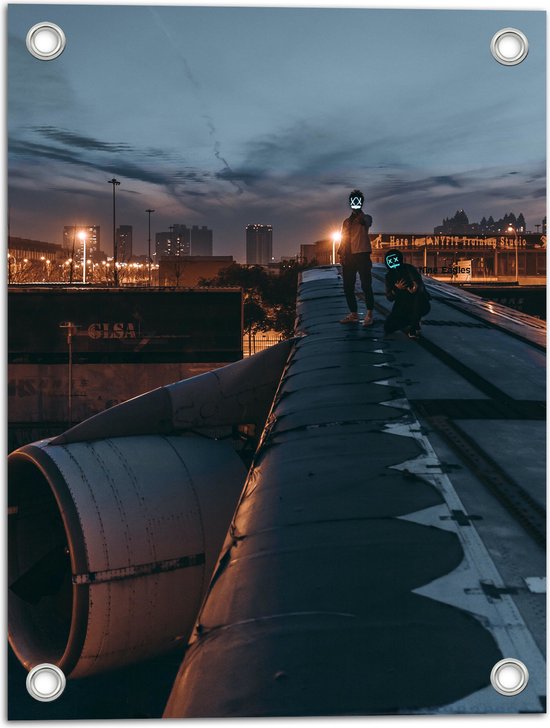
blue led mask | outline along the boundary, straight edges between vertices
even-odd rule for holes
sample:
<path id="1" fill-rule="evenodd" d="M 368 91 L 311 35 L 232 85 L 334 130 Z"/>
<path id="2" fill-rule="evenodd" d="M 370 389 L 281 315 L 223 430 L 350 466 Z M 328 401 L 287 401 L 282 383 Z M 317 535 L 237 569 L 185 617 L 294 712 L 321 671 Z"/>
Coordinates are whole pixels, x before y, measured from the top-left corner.
<path id="1" fill-rule="evenodd" d="M 400 267 L 403 261 L 403 257 L 401 251 L 395 250 L 391 250 L 386 254 L 385 259 L 386 266 L 391 270 L 396 269 Z"/>

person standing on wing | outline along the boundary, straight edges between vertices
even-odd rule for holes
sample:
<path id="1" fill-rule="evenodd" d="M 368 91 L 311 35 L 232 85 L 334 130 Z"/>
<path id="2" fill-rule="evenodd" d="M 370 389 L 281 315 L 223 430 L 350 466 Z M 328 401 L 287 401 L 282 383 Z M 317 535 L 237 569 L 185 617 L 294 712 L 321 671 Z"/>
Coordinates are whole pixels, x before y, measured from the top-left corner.
<path id="1" fill-rule="evenodd" d="M 338 252 L 342 267 L 343 283 L 346 299 L 350 313 L 339 322 L 345 324 L 351 324 L 359 322 L 357 301 L 355 293 L 355 285 L 357 274 L 359 274 L 367 310 L 363 323 L 364 326 L 370 326 L 373 322 L 374 297 L 373 297 L 371 272 L 372 268 L 371 255 L 372 250 L 370 237 L 368 231 L 372 224 L 372 216 L 362 212 L 364 196 L 360 190 L 353 190 L 348 197 L 352 213 L 342 224 L 341 241 Z"/>

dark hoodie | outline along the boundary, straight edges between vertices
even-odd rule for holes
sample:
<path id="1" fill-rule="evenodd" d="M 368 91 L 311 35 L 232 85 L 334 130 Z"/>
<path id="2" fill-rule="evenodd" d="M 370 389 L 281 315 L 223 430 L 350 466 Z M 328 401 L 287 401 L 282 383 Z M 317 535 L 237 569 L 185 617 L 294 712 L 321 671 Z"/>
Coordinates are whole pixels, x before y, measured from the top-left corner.
<path id="1" fill-rule="evenodd" d="M 422 278 L 415 266 L 403 262 L 403 256 L 400 250 L 391 250 L 386 253 L 385 260 L 388 271 L 385 278 L 386 297 L 392 301 L 405 301 L 413 295 L 419 295 L 429 300 L 429 295 L 423 283 Z M 405 282 L 407 288 L 403 289 L 398 288 L 394 285 L 401 280 Z M 417 289 L 413 294 L 407 289 L 414 283 L 416 283 Z M 399 265 L 395 268 L 396 263 L 395 259 L 398 259 Z M 388 259 L 390 259 L 390 265 L 388 265 Z"/>

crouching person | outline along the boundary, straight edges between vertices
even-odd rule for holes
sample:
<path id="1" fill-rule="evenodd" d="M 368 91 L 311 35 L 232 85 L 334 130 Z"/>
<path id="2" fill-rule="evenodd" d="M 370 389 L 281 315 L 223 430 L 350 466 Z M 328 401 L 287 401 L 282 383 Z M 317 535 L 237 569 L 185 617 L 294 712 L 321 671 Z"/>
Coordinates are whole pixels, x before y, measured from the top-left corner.
<path id="1" fill-rule="evenodd" d="M 384 330 L 386 334 L 401 330 L 413 339 L 418 339 L 420 335 L 420 319 L 430 311 L 429 295 L 425 287 L 420 274 L 414 266 L 403 262 L 403 256 L 400 250 L 391 250 L 386 253 L 385 262 L 388 269 L 385 280 L 386 297 L 394 303 L 392 310 L 384 324 Z"/>

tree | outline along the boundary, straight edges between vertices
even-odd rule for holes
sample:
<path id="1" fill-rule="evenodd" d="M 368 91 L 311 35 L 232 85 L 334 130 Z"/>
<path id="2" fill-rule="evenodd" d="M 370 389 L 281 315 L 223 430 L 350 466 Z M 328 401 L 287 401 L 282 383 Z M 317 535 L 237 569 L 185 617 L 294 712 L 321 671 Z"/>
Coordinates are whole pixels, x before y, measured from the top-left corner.
<path id="1" fill-rule="evenodd" d="M 255 291 L 260 295 L 266 290 L 269 284 L 269 276 L 261 266 L 242 266 L 237 263 L 232 263 L 231 265 L 220 270 L 218 276 L 211 280 L 211 285 L 220 286 L 234 286 L 243 288 L 246 291 Z"/>
<path id="2" fill-rule="evenodd" d="M 184 270 L 184 266 L 183 261 L 176 258 L 173 262 L 173 270 L 175 281 L 175 286 L 178 287 L 180 286 L 180 280 L 183 276 Z"/>
<path id="3" fill-rule="evenodd" d="M 460 226 L 467 225 L 469 224 L 469 220 L 464 210 L 458 210 L 455 215 L 454 222 L 455 224 Z"/>
<path id="4" fill-rule="evenodd" d="M 298 278 L 300 272 L 310 266 L 292 261 L 281 265 L 279 275 L 270 275 L 260 266 L 244 266 L 234 263 L 220 271 L 214 279 L 201 279 L 200 285 L 217 287 L 232 286 L 242 288 L 244 293 L 245 321 L 245 331 L 250 336 L 258 331 L 275 330 L 288 337 L 292 336 L 296 311 L 296 301 Z"/>

